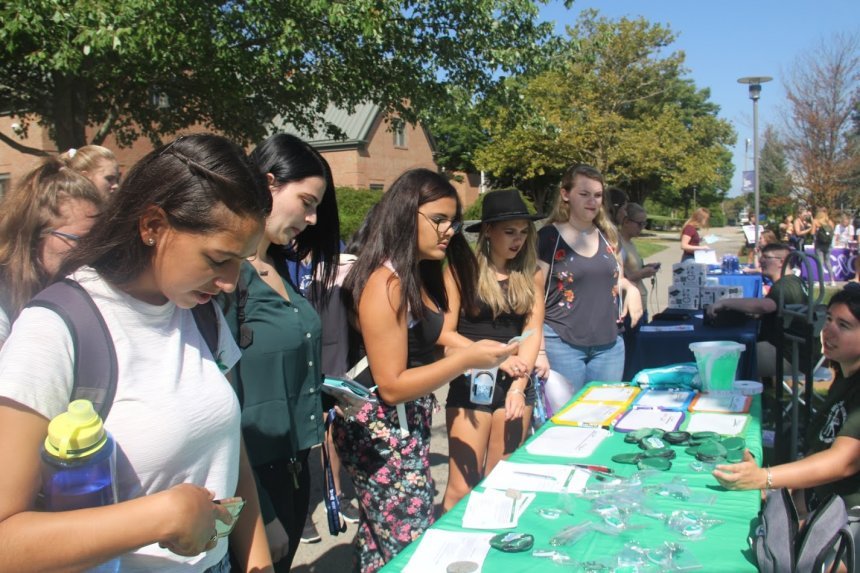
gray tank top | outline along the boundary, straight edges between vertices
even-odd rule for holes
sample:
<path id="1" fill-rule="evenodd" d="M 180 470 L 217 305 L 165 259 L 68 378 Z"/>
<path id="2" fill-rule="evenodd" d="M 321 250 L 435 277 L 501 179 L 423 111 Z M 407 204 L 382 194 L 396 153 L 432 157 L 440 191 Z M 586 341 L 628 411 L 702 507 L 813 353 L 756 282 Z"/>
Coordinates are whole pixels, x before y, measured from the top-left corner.
<path id="1" fill-rule="evenodd" d="M 591 257 L 586 257 L 575 252 L 563 239 L 554 225 L 547 225 L 538 232 L 538 257 L 550 266 L 546 287 L 546 312 L 545 321 L 566 343 L 583 347 L 608 345 L 614 342 L 618 334 L 618 284 L 619 266 L 612 248 L 601 234 L 597 252 Z"/>

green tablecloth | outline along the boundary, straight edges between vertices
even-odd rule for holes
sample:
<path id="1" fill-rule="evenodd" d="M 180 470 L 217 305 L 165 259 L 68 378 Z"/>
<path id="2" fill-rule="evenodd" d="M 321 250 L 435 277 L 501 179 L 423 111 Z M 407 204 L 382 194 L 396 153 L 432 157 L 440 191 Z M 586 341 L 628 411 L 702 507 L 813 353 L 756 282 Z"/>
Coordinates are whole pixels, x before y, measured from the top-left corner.
<path id="1" fill-rule="evenodd" d="M 699 499 L 715 496 L 713 505 L 701 505 L 662 498 L 648 505 L 667 514 L 676 509 L 703 511 L 710 517 L 724 522 L 705 532 L 703 539 L 696 541 L 685 540 L 681 535 L 668 530 L 660 521 L 636 514 L 629 523 L 645 527 L 626 531 L 615 537 L 597 533 L 589 533 L 573 546 L 564 549 L 578 561 L 598 560 L 609 564 L 610 558 L 619 552 L 627 541 L 636 540 L 648 546 L 657 546 L 665 540 L 682 542 L 686 549 L 702 566 L 702 571 L 715 572 L 757 571 L 748 541 L 756 522 L 760 504 L 760 491 L 727 491 L 708 473 L 697 473 L 690 468 L 692 457 L 684 453 L 684 446 L 673 446 L 678 455 L 672 462 L 672 468 L 657 478 L 650 478 L 647 483 L 667 482 L 676 477 L 685 478 L 689 487 Z M 539 508 L 558 507 L 560 502 L 559 493 L 538 493 L 536 498 L 520 518 L 517 530 L 535 535 L 535 548 L 549 548 L 548 539 L 565 527 L 586 521 L 599 522 L 600 518 L 590 512 L 591 502 L 571 495 L 573 515 L 565 515 L 555 520 L 547 520 L 536 513 Z M 624 433 L 612 432 L 587 459 L 538 456 L 529 454 L 523 445 L 510 457 L 510 461 L 526 463 L 589 463 L 607 465 L 623 476 L 629 476 L 636 470 L 635 466 L 612 463 L 611 457 L 618 453 L 639 451 L 636 445 L 624 443 Z M 509 554 L 490 549 L 482 571 L 511 573 L 555 569 L 551 561 L 531 557 L 531 552 Z M 761 404 L 758 395 L 753 402 L 744 435 L 748 447 L 757 459 L 761 460 Z M 478 531 L 462 529 L 461 524 L 468 499 L 464 499 L 435 523 L 433 528 L 454 531 Z M 382 570 L 386 573 L 403 570 L 421 539 L 408 547 Z M 548 422 L 529 442 L 554 424 Z"/>

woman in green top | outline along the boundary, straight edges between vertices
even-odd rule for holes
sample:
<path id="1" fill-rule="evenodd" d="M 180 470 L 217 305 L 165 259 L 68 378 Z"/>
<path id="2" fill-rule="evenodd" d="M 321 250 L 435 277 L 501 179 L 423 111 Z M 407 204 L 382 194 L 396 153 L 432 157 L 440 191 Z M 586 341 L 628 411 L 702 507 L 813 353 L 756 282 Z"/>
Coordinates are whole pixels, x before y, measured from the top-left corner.
<path id="1" fill-rule="evenodd" d="M 321 373 L 321 324 L 318 314 L 288 278 L 287 256 L 300 260 L 310 255 L 313 267 L 322 264 L 322 285 L 330 285 L 334 275 L 339 244 L 339 226 L 333 183 L 328 164 L 311 146 L 292 135 L 278 134 L 268 139 L 253 151 L 252 158 L 266 178 L 272 195 L 273 206 L 255 256 L 244 263 L 241 270 L 239 288 L 225 305 L 225 315 L 242 349 L 243 357 L 234 370 L 234 381 L 242 407 L 242 426 L 250 461 L 257 479 L 262 513 L 276 571 L 288 571 L 298 546 L 309 507 L 310 479 L 307 464 L 309 450 L 324 439 L 323 410 L 320 397 Z"/>

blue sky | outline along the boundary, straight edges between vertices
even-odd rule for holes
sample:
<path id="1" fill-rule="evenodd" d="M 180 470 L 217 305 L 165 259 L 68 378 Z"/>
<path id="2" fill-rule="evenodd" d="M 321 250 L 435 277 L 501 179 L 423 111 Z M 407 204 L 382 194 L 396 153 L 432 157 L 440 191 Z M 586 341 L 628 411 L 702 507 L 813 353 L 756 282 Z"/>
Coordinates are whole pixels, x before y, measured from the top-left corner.
<path id="1" fill-rule="evenodd" d="M 766 123 L 781 127 L 781 112 L 787 106 L 782 79 L 788 73 L 797 57 L 813 49 L 836 33 L 860 33 L 860 1 L 856 0 L 711 1 L 689 0 L 577 0 L 570 10 L 565 10 L 562 2 L 554 2 L 544 7 L 541 13 L 543 19 L 555 21 L 558 32 L 563 32 L 565 24 L 573 24 L 582 10 L 595 7 L 603 16 L 613 18 L 642 16 L 649 21 L 668 25 L 677 37 L 673 49 L 685 52 L 688 75 L 699 88 L 710 88 L 712 101 L 720 106 L 720 116 L 733 124 L 738 135 L 734 153 L 735 172 L 730 196 L 738 195 L 741 185 L 741 172 L 744 168 L 745 138 L 753 139 L 752 105 L 747 86 L 736 83 L 738 78 L 746 76 L 771 76 L 775 80 L 763 85 L 759 108 L 759 128 L 760 140 Z M 749 148 L 748 169 L 752 169 L 752 144 Z"/>

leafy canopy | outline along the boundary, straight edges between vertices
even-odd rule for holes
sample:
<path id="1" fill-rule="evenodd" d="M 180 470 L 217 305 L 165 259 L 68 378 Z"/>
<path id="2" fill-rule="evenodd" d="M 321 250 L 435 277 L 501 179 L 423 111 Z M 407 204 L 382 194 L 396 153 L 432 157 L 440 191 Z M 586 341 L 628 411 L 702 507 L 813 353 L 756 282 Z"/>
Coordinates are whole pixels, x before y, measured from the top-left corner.
<path id="1" fill-rule="evenodd" d="M 718 107 L 709 101 L 708 90 L 697 90 L 690 80 L 684 79 L 683 53 L 668 51 L 675 37 L 667 28 L 641 19 L 609 21 L 593 11 L 586 11 L 569 33 L 569 40 L 556 52 L 548 70 L 533 78 L 508 80 L 510 105 L 500 105 L 485 124 L 491 141 L 476 154 L 476 163 L 501 180 L 502 184 L 514 184 L 538 194 L 558 182 L 563 171 L 573 163 L 588 162 L 602 171 L 610 183 L 623 187 L 634 201 L 642 202 L 650 196 L 668 203 L 689 202 L 695 189 L 699 204 L 717 201 L 729 186 L 733 169 L 729 147 L 736 137 L 729 123 L 717 118 Z"/>
<path id="2" fill-rule="evenodd" d="M 60 149 L 88 142 L 99 143 L 111 132 L 123 146 L 144 135 L 157 143 L 161 137 L 197 123 L 245 143 L 261 139 L 275 116 L 309 129 L 330 102 L 347 108 L 368 100 L 411 121 L 444 101 L 452 85 L 478 95 L 493 86 L 500 74 L 513 74 L 529 63 L 530 53 L 551 35 L 550 24 L 536 22 L 539 2 L 528 0 L 239 0 L 207 2 L 196 0 L 8 0 L 0 5 L 0 113 L 20 117 L 24 135 L 32 121 L 45 126 Z M 26 143 L 0 134 L 4 142 L 26 152 Z"/>

